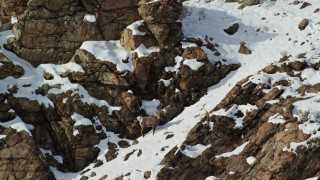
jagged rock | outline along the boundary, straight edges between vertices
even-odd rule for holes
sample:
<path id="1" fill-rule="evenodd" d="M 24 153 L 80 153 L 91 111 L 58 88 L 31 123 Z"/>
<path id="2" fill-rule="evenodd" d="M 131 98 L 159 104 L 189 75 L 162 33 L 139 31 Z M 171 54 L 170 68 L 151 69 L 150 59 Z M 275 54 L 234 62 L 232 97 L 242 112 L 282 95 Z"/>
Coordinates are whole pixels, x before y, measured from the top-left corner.
<path id="1" fill-rule="evenodd" d="M 103 99 L 108 101 L 112 105 L 121 105 L 121 94 L 124 89 L 134 84 L 135 80 L 133 73 L 128 71 L 123 75 L 123 72 L 118 72 L 115 64 L 108 61 L 102 61 L 96 58 L 90 53 L 82 49 L 78 49 L 73 57 L 72 56 L 71 62 L 75 62 L 81 65 L 85 72 L 83 73 L 71 73 L 66 76 L 81 84 L 86 88 L 90 95 L 99 99 Z"/>
<path id="2" fill-rule="evenodd" d="M 26 99 L 28 98 L 18 98 L 11 96 L 9 96 L 8 99 L 10 106 L 14 109 L 19 110 L 25 112 L 39 112 L 41 109 L 41 107 L 37 101 Z"/>
<path id="3" fill-rule="evenodd" d="M 0 174 L 1 178 L 6 179 L 24 179 L 27 177 L 33 179 L 38 179 L 36 178 L 45 179 L 55 179 L 47 164 L 45 162 L 44 158 L 41 153 L 38 147 L 31 137 L 26 131 L 22 131 L 18 132 L 15 130 L 10 128 L 8 129 L 1 130 L 1 134 L 7 135 L 4 140 L 3 138 L 0 144 L 1 167 Z"/>
<path id="4" fill-rule="evenodd" d="M 182 57 L 186 59 L 196 59 L 200 61 L 208 59 L 207 56 L 207 54 L 199 47 L 188 47 L 186 48 L 185 48 L 183 52 Z"/>
<path id="5" fill-rule="evenodd" d="M 138 83 L 140 89 L 145 89 L 148 81 L 150 69 L 153 62 L 153 58 L 149 57 L 135 57 L 137 58 L 133 58 L 134 69 L 133 73 Z"/>
<path id="6" fill-rule="evenodd" d="M 7 30 L 12 29 L 13 25 L 12 21 L 11 23 L 13 17 L 17 18 L 20 15 L 27 9 L 27 4 L 28 0 L 2 0 L 0 5 L 1 9 L 1 16 L 0 18 L 1 24 L 0 28 L 3 32 L 3 30 Z"/>
<path id="7" fill-rule="evenodd" d="M 303 9 L 307 7 L 307 6 L 311 6 L 311 4 L 307 2 L 303 2 L 303 3 L 300 8 L 301 9 Z"/>
<path id="8" fill-rule="evenodd" d="M 134 50 L 140 46 L 142 44 L 147 48 L 151 47 L 152 46 L 157 46 L 158 44 L 154 36 L 146 26 L 146 24 L 144 23 L 140 23 L 140 21 L 130 24 L 133 26 L 138 25 L 137 29 L 140 31 L 139 33 L 135 32 L 133 32 L 133 30 L 128 28 L 124 29 L 122 33 L 121 34 L 120 42 L 123 47 L 130 51 L 133 50 Z"/>
<path id="9" fill-rule="evenodd" d="M 120 2 L 116 0 L 101 0 L 99 6 L 101 7 L 99 11 L 97 12 L 98 14 L 97 23 L 105 40 L 115 40 L 120 38 L 121 32 L 122 31 L 129 25 L 134 22 L 135 22 L 142 19 L 138 12 L 138 8 L 139 0 L 124 0 Z"/>
<path id="10" fill-rule="evenodd" d="M 4 79 L 9 76 L 13 76 L 14 78 L 18 78 L 22 76 L 24 74 L 24 70 L 21 66 L 17 65 L 14 65 L 4 54 L 0 53 L 0 64 L 1 62 L 0 69 L 0 79 Z"/>
<path id="11" fill-rule="evenodd" d="M 149 24 L 165 24 L 174 23 L 179 19 L 181 15 L 183 10 L 182 3 L 180 3 L 176 1 L 172 1 L 171 0 L 169 4 L 163 4 L 159 1 L 157 1 L 149 3 L 148 4 L 146 0 L 142 0 L 138 9 L 139 13 L 145 21 Z"/>
<path id="12" fill-rule="evenodd" d="M 113 143 L 108 142 L 108 149 L 109 149 L 105 156 L 107 161 L 110 161 L 116 158 L 118 154 L 118 152 L 117 145 Z"/>
<path id="13" fill-rule="evenodd" d="M 156 38 L 160 48 L 166 48 L 164 47 L 170 48 L 175 46 L 179 44 L 182 39 L 182 32 L 181 27 L 182 29 L 182 24 L 179 22 L 175 22 L 177 23 L 163 24 L 148 24 L 148 27 L 155 37 Z"/>
<path id="14" fill-rule="evenodd" d="M 132 150 L 131 152 L 125 155 L 124 160 L 125 161 L 129 159 L 129 157 L 137 150 Z"/>
<path id="15" fill-rule="evenodd" d="M 182 14 L 183 8 L 181 2 L 173 1 L 164 2 L 158 1 L 148 3 L 144 0 L 140 2 L 139 10 L 138 8 L 139 13 L 147 24 L 149 29 L 154 35 L 160 47 L 160 48 L 169 47 L 173 47 L 177 45 L 182 39 L 181 23 L 176 22 Z"/>
<path id="16" fill-rule="evenodd" d="M 139 107 L 139 103 L 137 97 L 131 93 L 129 92 L 124 92 L 123 94 L 122 92 L 121 98 L 122 96 L 122 100 L 128 109 L 133 113 L 139 112 L 140 111 Z"/>
<path id="17" fill-rule="evenodd" d="M 262 71 L 269 74 L 273 74 L 277 72 L 278 70 L 279 72 L 279 67 L 274 65 L 269 65 L 265 67 Z"/>
<path id="18" fill-rule="evenodd" d="M 300 71 L 306 68 L 307 67 L 307 63 L 305 62 L 295 61 L 291 61 L 293 62 L 289 62 L 288 64 L 292 69 L 296 71 Z"/>
<path id="19" fill-rule="evenodd" d="M 247 43 L 240 43 L 240 47 L 238 52 L 242 54 L 248 55 L 251 54 L 251 50 L 245 45 Z"/>
<path id="20" fill-rule="evenodd" d="M 308 19 L 304 19 L 299 23 L 298 27 L 300 30 L 304 30 L 308 25 L 309 24 L 309 20 Z"/>
<path id="21" fill-rule="evenodd" d="M 278 88 L 275 88 L 271 90 L 267 93 L 260 99 L 255 103 L 259 106 L 264 106 L 266 101 L 272 100 L 280 96 L 283 92 L 283 90 L 279 90 Z"/>
<path id="22" fill-rule="evenodd" d="M 97 29 L 95 23 L 91 23 L 83 21 L 84 13 L 80 14 L 80 15 L 72 17 L 68 20 L 64 20 L 63 18 L 58 18 L 54 21 L 46 21 L 46 18 L 40 19 L 28 19 L 27 13 L 25 16 L 22 16 L 22 20 L 17 23 L 13 28 L 13 32 L 15 36 L 14 51 L 21 57 L 29 61 L 32 65 L 36 66 L 42 63 L 56 63 L 60 62 L 64 63 L 68 61 L 72 56 L 76 49 L 81 45 L 83 41 L 88 40 L 102 40 L 102 36 Z M 39 32 L 39 34 L 34 34 L 34 32 Z"/>

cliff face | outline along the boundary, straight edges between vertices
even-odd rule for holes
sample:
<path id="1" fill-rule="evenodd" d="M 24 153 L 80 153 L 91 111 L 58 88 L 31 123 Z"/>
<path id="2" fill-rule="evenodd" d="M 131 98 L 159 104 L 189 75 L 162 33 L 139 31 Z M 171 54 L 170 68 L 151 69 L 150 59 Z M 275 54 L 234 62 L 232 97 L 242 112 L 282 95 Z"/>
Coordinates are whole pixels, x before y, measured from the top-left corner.
<path id="1" fill-rule="evenodd" d="M 90 40 L 104 40 L 119 39 L 121 31 L 128 25 L 140 19 L 138 12 L 138 1 L 134 1 L 128 0 L 119 2 L 106 0 L 104 1 L 96 1 L 64 0 L 52 2 L 48 1 L 31 0 L 27 4 L 27 10 L 19 17 L 19 21 L 12 30 L 15 36 L 13 46 L 13 50 L 21 57 L 28 60 L 32 65 L 37 66 L 42 63 L 64 63 L 70 60 L 76 49 L 79 48 L 83 41 Z"/>

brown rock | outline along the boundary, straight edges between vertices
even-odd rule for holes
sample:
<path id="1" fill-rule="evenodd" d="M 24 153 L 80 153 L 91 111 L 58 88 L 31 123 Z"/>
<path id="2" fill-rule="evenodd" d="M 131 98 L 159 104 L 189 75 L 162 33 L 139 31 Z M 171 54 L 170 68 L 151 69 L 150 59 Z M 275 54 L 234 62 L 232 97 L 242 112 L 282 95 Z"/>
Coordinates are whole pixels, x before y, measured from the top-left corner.
<path id="1" fill-rule="evenodd" d="M 23 97 L 18 98 L 11 96 L 7 98 L 8 99 L 10 106 L 14 109 L 20 110 L 26 112 L 39 112 L 41 110 L 41 106 L 39 105 L 38 101 L 32 100 L 30 100 L 26 98 L 21 98 Z"/>
<path id="2" fill-rule="evenodd" d="M 300 8 L 301 9 L 303 9 L 308 6 L 311 6 L 311 4 L 307 2 L 303 2 L 303 3 Z"/>
<path id="3" fill-rule="evenodd" d="M 269 74 L 273 74 L 277 72 L 279 69 L 280 68 L 274 65 L 269 65 L 262 70 L 262 71 Z"/>
<path id="4" fill-rule="evenodd" d="M 151 171 L 145 171 L 144 173 L 144 177 L 145 179 L 149 179 L 151 175 Z"/>
<path id="5" fill-rule="evenodd" d="M 238 30 L 239 29 L 239 25 L 240 24 L 236 23 L 232 25 L 226 29 L 224 29 L 224 33 L 225 32 L 230 35 L 231 35 L 235 34 Z"/>
<path id="6" fill-rule="evenodd" d="M 35 179 L 39 178 L 42 179 L 54 179 L 54 177 L 48 166 L 45 162 L 44 158 L 40 151 L 38 147 L 35 143 L 30 135 L 25 131 L 18 132 L 15 130 L 9 128 L 2 131 L 2 134 L 6 135 L 5 143 L 0 143 L 0 160 L 1 158 L 0 165 L 1 163 L 0 177 L 4 179 L 12 179 L 10 178 L 19 179 L 24 179 L 28 178 Z"/>
<path id="7" fill-rule="evenodd" d="M 139 107 L 139 103 L 137 97 L 131 93 L 129 92 L 124 92 L 123 94 L 122 92 L 121 98 L 122 96 L 122 100 L 126 106 L 131 112 L 135 113 L 140 111 Z"/>
<path id="8" fill-rule="evenodd" d="M 153 64 L 153 59 L 152 59 L 148 57 L 141 57 L 139 58 L 133 58 L 134 69 L 133 74 L 134 72 L 134 77 L 137 79 L 138 83 L 140 89 L 145 89 L 149 76 L 150 69 L 152 62 Z"/>
<path id="9" fill-rule="evenodd" d="M 170 48 L 175 46 L 180 43 L 180 42 L 182 39 L 182 30 L 181 32 L 182 25 L 180 22 L 176 22 L 176 23 L 156 24 L 157 23 L 152 24 L 148 24 L 148 27 L 150 30 L 154 35 L 161 49 L 162 48 Z"/>
<path id="10" fill-rule="evenodd" d="M 121 34 L 120 42 L 123 47 L 130 51 L 133 50 L 134 50 L 140 46 L 142 44 L 146 47 L 148 48 L 152 46 L 156 46 L 158 45 L 157 41 L 150 31 L 144 25 L 139 28 L 142 33 L 144 33 L 144 35 L 133 35 L 132 30 L 127 28 L 123 30 L 123 31 Z"/>
<path id="11" fill-rule="evenodd" d="M 158 1 L 151 3 L 147 3 L 143 0 L 138 9 L 139 13 L 145 21 L 149 24 L 153 24 L 160 23 L 160 24 L 173 23 L 177 21 L 181 15 L 183 10 L 182 3 L 178 3 L 177 1 L 172 1 L 171 0 L 169 4 L 163 4 Z"/>
<path id="12" fill-rule="evenodd" d="M 247 43 L 242 43 L 241 42 L 240 47 L 238 52 L 242 54 L 248 55 L 251 54 L 251 50 L 247 47 L 246 46 L 245 44 Z"/>
<path id="13" fill-rule="evenodd" d="M 196 59 L 202 61 L 200 60 L 204 60 L 208 59 L 206 53 L 199 47 L 189 47 L 185 48 L 182 55 L 181 56 L 186 59 Z"/>
<path id="14" fill-rule="evenodd" d="M 299 23 L 298 27 L 300 30 L 304 30 L 308 25 L 309 24 L 309 20 L 308 19 L 304 19 Z"/>

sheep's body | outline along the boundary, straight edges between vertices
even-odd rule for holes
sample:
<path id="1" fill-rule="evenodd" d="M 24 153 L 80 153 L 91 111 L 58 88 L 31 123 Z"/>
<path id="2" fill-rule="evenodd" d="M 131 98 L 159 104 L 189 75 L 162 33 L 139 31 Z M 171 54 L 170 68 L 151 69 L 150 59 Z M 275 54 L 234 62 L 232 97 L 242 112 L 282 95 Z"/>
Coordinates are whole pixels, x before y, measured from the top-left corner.
<path id="1" fill-rule="evenodd" d="M 141 129 L 141 134 L 144 138 L 144 131 L 146 127 L 152 127 L 153 132 L 153 136 L 154 135 L 156 127 L 159 125 L 160 121 L 160 119 L 158 117 L 154 116 L 147 116 L 149 117 L 144 117 L 142 118 L 140 123 Z"/>

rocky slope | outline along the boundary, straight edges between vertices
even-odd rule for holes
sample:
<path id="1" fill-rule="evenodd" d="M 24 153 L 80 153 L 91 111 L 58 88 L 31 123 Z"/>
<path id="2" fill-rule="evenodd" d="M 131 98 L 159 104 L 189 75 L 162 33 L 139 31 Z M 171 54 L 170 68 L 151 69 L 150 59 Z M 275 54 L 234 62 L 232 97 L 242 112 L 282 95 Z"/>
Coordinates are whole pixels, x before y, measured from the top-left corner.
<path id="1" fill-rule="evenodd" d="M 290 8 L 313 17 L 317 10 L 310 12 L 307 7 L 320 4 L 315 2 L 278 2 L 282 12 L 268 17 L 266 12 L 280 11 L 272 2 L 244 1 L 239 4 L 232 1 L 202 1 L 198 4 L 192 1 L 164 0 L 157 1 L 133 0 L 114 1 L 110 0 L 92 1 L 72 0 L 46 1 L 30 0 L 26 1 L 1 1 L 3 29 L 8 29 L 15 23 L 12 31 L 1 32 L 2 53 L 0 57 L 0 154 L 0 176 L 9 179 L 145 179 L 216 179 L 302 179 L 319 176 L 318 153 L 319 124 L 318 107 L 319 83 L 317 79 L 319 67 L 318 42 L 312 39 L 320 33 L 312 29 L 316 24 L 314 19 L 297 21 L 291 13 Z M 152 115 L 158 110 L 161 115 L 160 126 L 154 136 L 147 134 L 144 138 L 140 137 L 139 117 Z M 281 15 L 294 30 L 289 33 L 282 30 L 277 20 Z M 276 44 L 285 39 L 292 44 L 284 51 L 272 49 L 282 47 Z M 235 15 L 242 16 L 243 21 L 236 20 Z M 270 26 L 261 23 L 261 19 L 269 22 Z M 257 13 L 257 18 L 252 20 L 252 13 Z M 13 22 L 11 17 L 17 17 L 18 22 Z M 265 50 L 266 45 L 270 46 L 270 51 Z M 223 14 L 228 10 L 234 14 Z M 245 24 L 254 24 L 259 27 L 254 27 Z M 222 8 L 217 10 L 208 7 Z M 268 60 L 260 60 L 262 56 Z"/>

